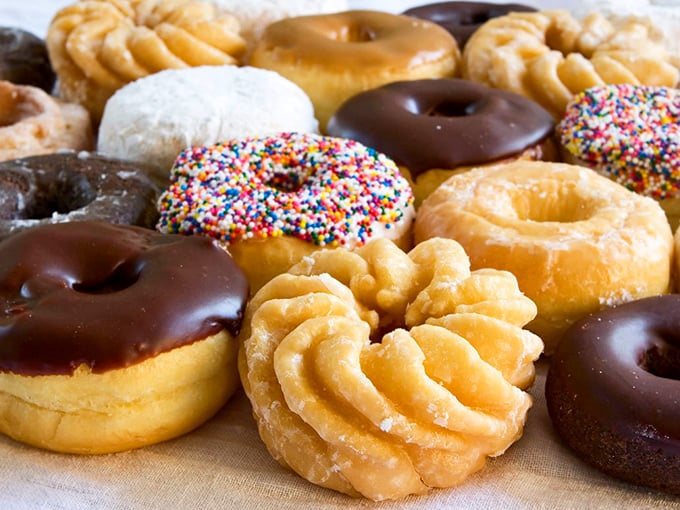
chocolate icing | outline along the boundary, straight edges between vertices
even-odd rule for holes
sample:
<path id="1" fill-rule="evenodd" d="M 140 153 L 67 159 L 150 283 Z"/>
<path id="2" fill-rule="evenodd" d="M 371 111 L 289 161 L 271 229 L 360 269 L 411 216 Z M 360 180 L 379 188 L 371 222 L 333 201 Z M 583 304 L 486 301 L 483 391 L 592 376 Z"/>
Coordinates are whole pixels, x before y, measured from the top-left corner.
<path id="1" fill-rule="evenodd" d="M 566 333 L 552 359 L 546 383 L 546 396 L 549 412 L 558 433 L 584 460 L 613 476 L 635 483 L 680 495 L 680 295 L 676 294 L 642 299 L 591 315 L 572 326 Z"/>
<path id="2" fill-rule="evenodd" d="M 490 19 L 506 15 L 511 12 L 536 12 L 536 8 L 520 4 L 502 4 L 467 2 L 440 2 L 420 6 L 406 10 L 403 14 L 437 23 L 448 31 L 457 41 L 459 48 L 463 48 L 472 34 L 483 24 Z"/>
<path id="3" fill-rule="evenodd" d="M 48 93 L 52 92 L 57 77 L 51 66 L 45 43 L 42 39 L 24 30 L 10 27 L 0 27 L 0 80 L 6 80 L 16 84 L 35 86 L 40 88 Z"/>
<path id="4" fill-rule="evenodd" d="M 206 237 L 167 235 L 139 227 L 93 222 L 76 222 L 43 226 L 11 236 L 0 242 L 0 370 L 26 375 L 71 374 L 80 364 L 86 364 L 96 373 L 129 366 L 175 348 L 204 338 L 226 328 L 233 335 L 238 333 L 248 291 L 246 278 L 227 253 Z"/>
<path id="5" fill-rule="evenodd" d="M 465 165 L 480 164 L 516 155 L 546 139 L 554 132 L 553 117 L 537 103 L 512 92 L 489 88 L 484 85 L 461 79 L 426 79 L 391 83 L 359 94 L 346 101 L 330 119 L 327 129 L 329 135 L 353 139 L 388 155 L 400 165 L 407 167 L 414 177 L 430 169 L 450 169 Z"/>
<path id="6" fill-rule="evenodd" d="M 62 153 L 30 157 L 0 162 L 0 239 L 17 232 L 43 224 L 88 220 L 153 227 L 158 217 L 155 203 L 158 190 L 138 165 L 89 153 Z"/>

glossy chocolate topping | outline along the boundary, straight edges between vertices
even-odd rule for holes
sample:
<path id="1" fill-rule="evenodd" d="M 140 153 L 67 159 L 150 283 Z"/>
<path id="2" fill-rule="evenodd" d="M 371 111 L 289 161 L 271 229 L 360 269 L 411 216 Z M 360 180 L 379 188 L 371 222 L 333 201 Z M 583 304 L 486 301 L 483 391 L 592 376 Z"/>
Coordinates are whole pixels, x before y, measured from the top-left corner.
<path id="1" fill-rule="evenodd" d="M 353 139 L 388 155 L 400 165 L 407 167 L 414 177 L 430 169 L 450 169 L 465 165 L 480 164 L 516 155 L 546 139 L 554 132 L 554 122 L 552 116 L 538 104 L 519 95 L 462 79 L 427 79 L 392 83 L 359 94 L 345 102 L 330 119 L 327 129 L 328 135 Z"/>
<path id="2" fill-rule="evenodd" d="M 642 299 L 594 314 L 577 323 L 567 331 L 552 359 L 546 385 L 546 397 L 549 411 L 557 430 L 569 445 L 588 461 L 606 472 L 633 482 L 680 494 L 680 294 Z"/>
<path id="3" fill-rule="evenodd" d="M 138 165 L 89 153 L 61 153 L 30 157 L 0 162 L 0 239 L 16 232 L 44 224 L 71 221 L 104 221 L 112 223 L 131 224 L 152 228 L 158 217 L 156 206 L 157 188 Z"/>
<path id="4" fill-rule="evenodd" d="M 518 4 L 502 4 L 467 2 L 440 2 L 420 6 L 406 10 L 403 14 L 437 23 L 446 29 L 457 41 L 459 48 L 463 48 L 472 34 L 483 24 L 490 19 L 506 15 L 511 12 L 534 12 L 538 9 L 529 6 Z"/>
<path id="5" fill-rule="evenodd" d="M 76 222 L 43 226 L 11 236 L 0 242 L 0 370 L 26 375 L 71 374 L 81 364 L 88 365 L 97 373 L 128 366 L 226 329 L 235 336 L 239 330 L 248 290 L 246 278 L 227 253 L 206 237 L 194 236 L 165 235 L 144 228 L 93 222 Z"/>
<path id="6" fill-rule="evenodd" d="M 57 77 L 51 66 L 45 42 L 36 36 L 28 32 L 17 28 L 7 27 L 0 27 L 0 80 L 6 80 L 16 84 L 36 86 L 51 94 Z"/>

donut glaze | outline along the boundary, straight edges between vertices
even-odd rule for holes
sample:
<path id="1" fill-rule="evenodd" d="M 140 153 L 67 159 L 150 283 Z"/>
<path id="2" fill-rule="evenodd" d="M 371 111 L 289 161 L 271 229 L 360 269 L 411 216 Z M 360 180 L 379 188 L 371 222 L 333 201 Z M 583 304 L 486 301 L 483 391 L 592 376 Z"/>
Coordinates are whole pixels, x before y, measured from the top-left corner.
<path id="1" fill-rule="evenodd" d="M 14 27 L 0 27 L 0 80 L 6 80 L 16 84 L 36 86 L 48 93 L 52 92 L 56 80 L 56 76 L 51 66 L 45 43 L 43 40 L 29 32 Z"/>
<path id="2" fill-rule="evenodd" d="M 157 217 L 155 205 L 157 189 L 138 165 L 85 152 L 75 153 L 70 152 L 30 157 L 0 162 L 0 239 L 19 231 L 50 223 L 93 220 L 124 224 L 132 224 L 152 228 Z"/>
<path id="3" fill-rule="evenodd" d="M 226 329 L 233 335 L 237 334 L 248 291 L 245 277 L 226 253 L 208 238 L 165 235 L 139 227 L 92 222 L 77 222 L 43 226 L 11 236 L 0 243 L 0 370 L 23 375 L 71 374 L 84 363 L 95 373 L 126 367 Z"/>
<path id="4" fill-rule="evenodd" d="M 680 495 L 680 407 L 677 402 L 680 390 L 680 294 L 646 298 L 590 315 L 574 325 L 567 331 L 552 359 L 545 390 L 549 413 L 559 435 L 584 460 L 612 476 L 637 484 Z"/>
<path id="5" fill-rule="evenodd" d="M 537 10 L 532 7 L 519 4 L 503 4 L 468 2 L 439 2 L 415 7 L 407 10 L 402 14 L 431 21 L 438 24 L 447 30 L 457 41 L 459 48 L 463 48 L 470 37 L 481 25 L 490 19 L 505 15 L 511 12 L 532 12 Z"/>
<path id="6" fill-rule="evenodd" d="M 431 169 L 449 169 L 465 165 L 486 163 L 518 154 L 548 138 L 553 132 L 554 122 L 550 114 L 537 104 L 516 94 L 460 79 L 427 79 L 392 83 L 358 94 L 344 103 L 329 121 L 328 135 L 353 139 L 388 155 L 400 165 L 407 167 L 413 177 Z"/>

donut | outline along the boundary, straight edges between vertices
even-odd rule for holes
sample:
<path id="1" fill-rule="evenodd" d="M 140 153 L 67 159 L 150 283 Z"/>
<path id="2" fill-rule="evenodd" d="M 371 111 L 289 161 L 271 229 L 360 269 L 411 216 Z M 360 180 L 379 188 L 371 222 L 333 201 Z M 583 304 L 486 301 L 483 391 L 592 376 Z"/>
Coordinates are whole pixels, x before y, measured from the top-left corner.
<path id="1" fill-rule="evenodd" d="M 172 171 L 171 182 L 159 199 L 160 218 L 157 227 L 161 232 L 210 236 L 224 244 L 247 275 L 253 292 L 277 274 L 284 272 L 296 262 L 310 253 L 323 248 L 358 247 L 379 236 L 393 239 L 405 248 L 409 246 L 414 211 L 411 188 L 392 161 L 384 155 L 353 141 L 310 134 L 284 133 L 268 137 L 253 137 L 188 149 L 179 156 Z"/>
<path id="2" fill-rule="evenodd" d="M 603 308 L 640 298 L 665 293 L 669 291 L 673 242 L 671 229 L 661 208 L 656 201 L 639 195 L 589 169 L 570 164 L 528 161 L 516 161 L 510 163 L 477 168 L 452 177 L 431 194 L 419 208 L 414 227 L 414 239 L 416 243 L 438 236 L 455 239 L 464 247 L 474 268 L 489 267 L 510 271 L 517 277 L 520 289 L 538 306 L 538 316 L 526 327 L 543 338 L 546 354 L 552 354 L 566 328 L 585 315 Z"/>
<path id="3" fill-rule="evenodd" d="M 634 484 L 680 495 L 680 413 L 676 398 L 680 389 L 678 374 L 680 355 L 677 333 L 679 327 L 680 295 L 675 294 L 642 299 L 589 315 L 568 329 L 562 342 L 552 358 L 547 377 L 545 391 L 549 415 L 560 438 L 585 462 L 612 476 Z"/>
<path id="4" fill-rule="evenodd" d="M 239 329 L 247 293 L 247 280 L 225 251 L 207 238 L 163 235 L 140 227 L 94 222 L 75 222 L 42 226 L 13 235 L 0 242 L 0 310 L 3 318 L 0 333 L 0 432 L 18 441 L 52 451 L 82 454 L 102 454 L 145 446 L 183 434 L 209 419 L 225 402 L 238 386 L 236 335 Z"/>
<path id="5" fill-rule="evenodd" d="M 557 121 L 562 116 L 568 103 L 574 95 L 590 87 L 612 83 L 675 87 L 679 77 L 679 70 L 669 62 L 669 56 L 660 44 L 652 40 L 645 24 L 632 22 L 617 28 L 596 12 L 579 21 L 563 9 L 530 13 L 513 13 L 489 20 L 472 35 L 463 52 L 462 67 L 463 77 L 501 89 L 510 90 L 534 99 L 552 113 Z"/>
<path id="6" fill-rule="evenodd" d="M 440 2 L 417 6 L 407 10 L 402 14 L 434 22 L 444 27 L 456 40 L 460 49 L 462 50 L 470 36 L 484 23 L 490 19 L 505 15 L 511 12 L 535 12 L 536 8 L 520 4 L 503 4 L 480 2 L 464 2 L 452 1 L 450 2 Z"/>
<path id="7" fill-rule="evenodd" d="M 658 200 L 665 211 L 673 229 L 680 223 L 680 156 L 677 151 L 680 141 L 680 93 L 677 89 L 621 84 L 594 87 L 581 92 L 568 105 L 565 113 L 557 126 L 557 133 L 566 161 L 587 166 L 638 193 Z"/>
<path id="8" fill-rule="evenodd" d="M 250 67 L 220 66 L 204 66 L 188 69 L 163 71 L 141 79 L 122 88 L 112 96 L 106 108 L 99 128 L 98 151 L 107 155 L 149 165 L 158 181 L 167 183 L 171 167 L 181 151 L 188 147 L 211 144 L 234 138 L 271 135 L 283 131 L 318 133 L 318 126 L 310 100 L 298 86 L 274 72 Z"/>
<path id="9" fill-rule="evenodd" d="M 391 83 L 356 95 L 343 103 L 330 119 L 327 130 L 329 135 L 354 139 L 384 153 L 396 161 L 402 172 L 412 183 L 417 205 L 442 182 L 455 173 L 465 171 L 475 166 L 511 159 L 557 159 L 558 152 L 553 140 L 554 122 L 551 115 L 535 102 L 514 93 L 491 88 L 474 82 L 458 79 L 426 79 Z"/>
<path id="10" fill-rule="evenodd" d="M 158 216 L 156 208 L 157 188 L 139 167 L 123 161 L 110 159 L 93 153 L 80 152 L 76 153 L 62 153 L 30 157 L 0 162 L 0 239 L 24 230 L 47 224 L 80 221 L 99 221 L 120 224 L 131 224 L 153 229 Z"/>
<path id="11" fill-rule="evenodd" d="M 432 22 L 383 12 L 360 10 L 323 15 L 305 16 L 284 19 L 267 26 L 250 59 L 250 65 L 275 71 L 299 85 L 310 97 L 322 131 L 333 112 L 348 98 L 358 93 L 390 82 L 411 79 L 452 77 L 459 67 L 460 53 L 455 40 L 446 30 Z"/>
<path id="12" fill-rule="evenodd" d="M 44 40 L 25 30 L 14 27 L 0 27 L 0 80 L 22 85 L 26 85 L 38 87 L 48 93 L 52 92 L 56 80 L 56 76 L 50 62 Z"/>
<path id="13" fill-rule="evenodd" d="M 106 102 L 113 93 L 127 83 L 164 69 L 208 65 L 229 65 L 238 63 L 238 58 L 245 50 L 245 43 L 238 33 L 239 27 L 235 18 L 227 13 L 219 13 L 211 2 L 200 0 L 185 1 L 169 0 L 82 0 L 74 3 L 58 11 L 49 24 L 46 40 L 49 56 L 58 78 L 58 94 L 66 100 L 84 105 L 90 113 L 95 124 L 99 122 Z"/>
<path id="14" fill-rule="evenodd" d="M 374 500 L 396 499 L 462 483 L 471 474 L 483 468 L 487 456 L 498 456 L 520 437 L 532 399 L 523 389 L 532 384 L 535 364 L 543 345 L 538 337 L 521 328 L 536 314 L 535 305 L 519 291 L 516 280 L 510 273 L 493 270 L 470 271 L 469 260 L 459 244 L 447 239 L 433 239 L 422 243 L 406 254 L 388 239 L 376 239 L 353 252 L 342 248 L 316 252 L 260 289 L 248 304 L 240 336 L 239 372 L 263 441 L 274 458 L 314 484 Z"/>
<path id="15" fill-rule="evenodd" d="M 17 85 L 8 81 L 0 81 L 0 161 L 33 155 L 52 153 L 62 149 L 89 150 L 93 145 L 93 135 L 89 116 L 86 110 L 77 104 L 63 102 L 49 95 L 40 88 L 24 85 Z"/>

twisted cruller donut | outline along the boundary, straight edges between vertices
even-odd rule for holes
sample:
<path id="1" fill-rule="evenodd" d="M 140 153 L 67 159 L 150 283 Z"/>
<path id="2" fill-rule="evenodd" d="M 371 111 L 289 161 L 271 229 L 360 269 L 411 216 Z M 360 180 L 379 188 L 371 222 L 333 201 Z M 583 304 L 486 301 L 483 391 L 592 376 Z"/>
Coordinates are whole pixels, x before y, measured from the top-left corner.
<path id="1" fill-rule="evenodd" d="M 573 95 L 589 87 L 611 83 L 624 83 L 660 86 L 675 86 L 679 76 L 678 70 L 669 62 L 669 58 L 662 46 L 651 40 L 646 24 L 631 22 L 617 29 L 599 13 L 594 13 L 579 22 L 566 11 L 556 10 L 531 13 L 513 13 L 490 20 L 477 30 L 467 43 L 463 55 L 463 76 L 494 87 L 513 91 L 535 100 L 559 118 Z"/>
<path id="2" fill-rule="evenodd" d="M 486 457 L 500 455 L 520 436 L 532 398 L 522 390 L 534 381 L 534 363 L 543 348 L 539 338 L 521 327 L 536 315 L 535 305 L 518 290 L 516 279 L 509 273 L 495 270 L 470 271 L 468 258 L 458 243 L 440 238 L 424 242 L 406 254 L 388 240 L 378 239 L 353 252 L 342 249 L 317 252 L 271 281 L 254 296 L 247 308 L 240 337 L 239 372 L 262 438 L 273 457 L 313 483 L 355 496 L 360 495 L 375 500 L 393 499 L 439 487 L 455 486 L 484 465 Z"/>
<path id="3" fill-rule="evenodd" d="M 245 43 L 239 35 L 239 24 L 231 15 L 219 13 L 211 2 L 199 0 L 85 0 L 64 8 L 57 13 L 49 26 L 46 41 L 50 59 L 59 79 L 59 94 L 65 99 L 82 104 L 89 110 L 95 122 L 99 121 L 106 101 L 115 91 L 131 81 L 164 69 L 204 65 L 218 65 L 235 64 L 239 55 L 245 50 Z"/>

